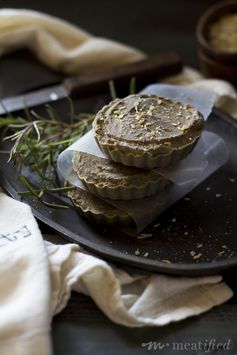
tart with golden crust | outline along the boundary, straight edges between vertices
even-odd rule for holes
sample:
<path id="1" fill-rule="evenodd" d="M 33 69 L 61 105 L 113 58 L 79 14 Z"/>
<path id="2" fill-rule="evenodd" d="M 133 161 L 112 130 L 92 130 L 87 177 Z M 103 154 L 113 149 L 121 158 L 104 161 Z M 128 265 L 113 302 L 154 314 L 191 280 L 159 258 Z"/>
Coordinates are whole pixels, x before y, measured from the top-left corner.
<path id="1" fill-rule="evenodd" d="M 107 159 L 101 158 L 87 153 L 74 151 L 72 163 L 74 170 L 80 179 L 85 185 L 89 191 L 103 198 L 107 198 L 115 200 L 126 200 L 139 199 L 150 196 L 161 191 L 169 184 L 169 180 L 161 175 L 154 171 L 125 166 Z"/>
<path id="2" fill-rule="evenodd" d="M 176 163 L 187 156 L 192 150 L 196 144 L 202 132 L 204 121 L 202 114 L 197 111 L 194 107 L 169 99 L 153 95 L 131 95 L 123 99 L 117 99 L 102 108 L 97 114 L 93 123 L 94 134 L 97 141 L 102 150 L 113 160 L 128 166 L 150 169 L 158 167 L 164 167 Z"/>
<path id="3" fill-rule="evenodd" d="M 124 226 L 129 226 L 131 227 L 134 223 L 129 215 L 125 212 L 111 205 L 105 201 L 86 191 L 81 189 L 76 188 L 69 191 L 68 196 L 72 201 L 74 205 L 78 210 L 79 214 L 93 222 L 100 224 Z"/>

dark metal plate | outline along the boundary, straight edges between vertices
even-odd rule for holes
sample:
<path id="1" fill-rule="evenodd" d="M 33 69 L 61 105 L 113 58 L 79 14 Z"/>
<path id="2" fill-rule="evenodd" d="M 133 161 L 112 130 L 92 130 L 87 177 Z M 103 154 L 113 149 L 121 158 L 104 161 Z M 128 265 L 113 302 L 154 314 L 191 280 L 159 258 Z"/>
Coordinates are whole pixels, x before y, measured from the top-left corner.
<path id="1" fill-rule="evenodd" d="M 79 216 L 76 210 L 71 206 L 66 210 L 53 210 L 42 205 L 37 209 L 32 208 L 34 215 L 41 221 L 45 223 L 69 241 L 78 243 L 86 250 L 90 251 L 107 259 L 128 264 L 142 269 L 165 273 L 180 275 L 205 275 L 214 274 L 231 267 L 237 265 L 237 220 L 236 216 L 237 206 L 237 123 L 231 118 L 219 112 L 213 112 L 208 120 L 207 129 L 216 133 L 224 138 L 230 150 L 230 156 L 226 165 L 216 172 L 184 198 L 179 201 L 165 212 L 152 224 L 145 229 L 143 233 L 153 234 L 151 238 L 141 239 L 130 237 L 117 230 L 103 229 L 88 222 Z M 17 191 L 23 190 L 17 178 L 17 173 L 13 166 L 6 164 L 6 155 L 0 155 L 0 182 L 7 192 L 16 199 L 20 200 Z M 60 203 L 59 199 L 54 196 L 49 196 L 49 201 Z M 23 200 L 33 207 L 33 201 L 29 199 Z"/>

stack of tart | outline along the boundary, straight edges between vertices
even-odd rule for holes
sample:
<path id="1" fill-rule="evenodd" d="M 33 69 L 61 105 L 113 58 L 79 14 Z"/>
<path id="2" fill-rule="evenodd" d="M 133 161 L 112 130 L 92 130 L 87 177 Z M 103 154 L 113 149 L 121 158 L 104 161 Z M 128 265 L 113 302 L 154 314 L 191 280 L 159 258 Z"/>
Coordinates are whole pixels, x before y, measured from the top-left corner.
<path id="1" fill-rule="evenodd" d="M 201 135 L 204 123 L 203 116 L 193 107 L 165 98 L 154 95 L 131 95 L 123 99 L 117 99 L 101 109 L 97 114 L 93 123 L 93 133 L 98 144 L 108 159 L 98 157 L 84 152 L 74 152 L 72 164 L 75 172 L 88 190 L 88 192 L 80 189 L 76 189 L 69 192 L 69 196 L 75 205 L 84 216 L 100 223 L 127 225 L 131 222 L 131 217 L 125 212 L 116 207 L 115 200 L 131 200 L 142 199 L 162 191 L 169 185 L 170 181 L 159 173 L 159 168 L 164 168 L 176 164 L 190 153 L 193 149 Z"/>

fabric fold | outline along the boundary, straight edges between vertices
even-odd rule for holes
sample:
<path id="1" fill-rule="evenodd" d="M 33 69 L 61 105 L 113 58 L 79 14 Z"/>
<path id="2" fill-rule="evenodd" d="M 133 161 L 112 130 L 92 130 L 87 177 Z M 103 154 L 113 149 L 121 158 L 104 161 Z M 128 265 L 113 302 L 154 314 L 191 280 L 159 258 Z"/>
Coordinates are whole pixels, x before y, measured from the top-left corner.
<path id="1" fill-rule="evenodd" d="M 91 297 L 97 305 L 110 319 L 116 323 L 130 327 L 151 326 L 160 326 L 165 325 L 171 322 L 181 320 L 191 316 L 200 314 L 207 310 L 228 300 L 233 294 L 231 290 L 222 280 L 222 276 L 215 276 L 191 278 L 185 277 L 177 277 L 154 274 L 139 275 L 135 273 L 130 274 L 113 266 L 98 258 L 82 253 L 76 245 L 72 244 L 57 246 L 47 243 L 51 273 L 51 279 L 60 281 L 52 283 L 52 294 L 57 295 L 57 300 L 53 296 L 54 306 L 51 312 L 56 313 L 61 311 L 65 306 L 70 296 L 72 290 L 82 293 Z"/>
<path id="2" fill-rule="evenodd" d="M 41 62 L 52 69 L 62 72 L 69 75 L 78 75 L 90 69 L 108 68 L 145 58 L 145 54 L 136 49 L 112 40 L 94 37 L 80 28 L 60 19 L 41 13 L 32 10 L 18 9 L 2 9 L 0 12 L 0 55 L 8 53 L 20 48 L 30 49 Z"/>
<path id="3" fill-rule="evenodd" d="M 3 355 L 9 354 L 14 355 L 33 355 L 32 348 L 41 349 L 45 352 L 35 351 L 36 355 L 43 355 L 51 353 L 50 338 L 50 299 L 51 291 L 49 275 L 48 255 L 39 229 L 29 206 L 8 197 L 3 193 L 0 192 L 0 302 L 0 354 Z"/>

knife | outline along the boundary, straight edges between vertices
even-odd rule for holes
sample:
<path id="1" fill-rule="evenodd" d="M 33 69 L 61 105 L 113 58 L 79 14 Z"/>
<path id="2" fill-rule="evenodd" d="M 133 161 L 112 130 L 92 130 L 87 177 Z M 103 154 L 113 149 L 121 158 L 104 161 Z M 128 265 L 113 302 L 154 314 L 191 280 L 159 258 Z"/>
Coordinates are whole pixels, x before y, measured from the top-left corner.
<path id="1" fill-rule="evenodd" d="M 48 103 L 62 99 L 68 96 L 75 97 L 88 97 L 99 93 L 108 92 L 108 82 L 113 79 L 116 89 L 121 90 L 128 89 L 131 78 L 135 77 L 138 90 L 139 90 L 148 84 L 154 82 L 163 77 L 176 74 L 180 72 L 182 68 L 182 63 L 179 55 L 175 52 L 165 52 L 146 59 L 112 68 L 89 72 L 77 77 L 67 78 L 60 84 L 33 91 L 22 95 L 6 98 L 0 101 L 0 115 L 4 115 L 10 112 L 15 112 L 24 109 L 25 107 L 29 108 L 43 104 Z"/>

